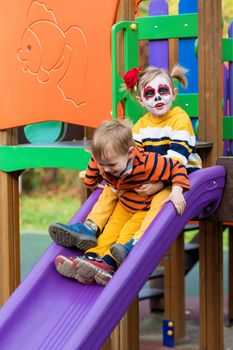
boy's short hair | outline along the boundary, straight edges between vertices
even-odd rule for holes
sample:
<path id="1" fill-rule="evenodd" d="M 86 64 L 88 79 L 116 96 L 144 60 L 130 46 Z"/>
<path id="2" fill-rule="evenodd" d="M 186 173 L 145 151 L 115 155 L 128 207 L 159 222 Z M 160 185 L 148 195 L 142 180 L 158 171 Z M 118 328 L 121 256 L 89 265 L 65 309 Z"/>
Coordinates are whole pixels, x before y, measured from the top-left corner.
<path id="1" fill-rule="evenodd" d="M 119 120 L 109 120 L 103 121 L 100 125 L 95 131 L 93 137 L 91 149 L 93 157 L 97 160 L 104 159 L 108 159 L 108 151 L 110 150 L 114 152 L 118 155 L 124 155 L 128 153 L 130 147 L 134 147 L 135 145 L 131 129 L 132 128 L 132 124 L 129 120 L 125 119 Z"/>

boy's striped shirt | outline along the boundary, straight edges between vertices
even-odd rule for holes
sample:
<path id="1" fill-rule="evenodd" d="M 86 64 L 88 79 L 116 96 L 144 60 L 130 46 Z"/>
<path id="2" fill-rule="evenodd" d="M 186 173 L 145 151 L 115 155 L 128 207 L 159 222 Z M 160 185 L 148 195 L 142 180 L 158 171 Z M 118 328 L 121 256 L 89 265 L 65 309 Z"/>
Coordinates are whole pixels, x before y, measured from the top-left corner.
<path id="1" fill-rule="evenodd" d="M 152 153 L 146 152 L 142 149 L 135 147 L 134 150 L 134 155 L 132 161 L 132 172 L 124 174 L 119 178 L 104 171 L 101 174 L 104 180 L 106 180 L 107 184 L 115 190 L 126 190 L 123 194 L 119 196 L 120 203 L 128 212 L 136 212 L 149 210 L 151 201 L 153 196 L 142 196 L 133 190 L 138 189 L 142 184 L 159 181 L 170 180 L 173 184 L 181 187 L 189 191 L 189 180 L 185 166 L 176 160 L 163 157 L 156 153 Z M 95 160 L 91 158 L 86 172 L 86 176 L 84 182 L 85 186 L 91 188 L 95 188 L 100 181 L 100 169 Z"/>

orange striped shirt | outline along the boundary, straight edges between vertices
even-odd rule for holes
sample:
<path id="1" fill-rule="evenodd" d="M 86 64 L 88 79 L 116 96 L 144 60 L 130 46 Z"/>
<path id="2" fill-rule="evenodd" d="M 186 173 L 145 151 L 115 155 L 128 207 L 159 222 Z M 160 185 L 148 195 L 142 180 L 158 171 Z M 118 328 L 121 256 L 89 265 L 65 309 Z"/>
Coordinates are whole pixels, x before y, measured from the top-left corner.
<path id="1" fill-rule="evenodd" d="M 138 189 L 142 184 L 155 182 L 161 180 L 170 180 L 173 185 L 179 186 L 189 191 L 189 181 L 186 168 L 179 161 L 163 157 L 156 153 L 146 152 L 142 148 L 134 147 L 134 155 L 132 159 L 132 172 L 124 174 L 120 177 L 115 176 L 102 170 L 101 173 L 97 162 L 91 157 L 86 173 L 84 183 L 85 187 L 94 188 L 101 182 L 101 175 L 109 186 L 116 190 L 124 190 L 125 192 L 119 196 L 119 200 L 125 209 L 130 212 L 137 212 L 149 210 L 153 195 L 147 196 L 142 196 L 133 190 Z"/>

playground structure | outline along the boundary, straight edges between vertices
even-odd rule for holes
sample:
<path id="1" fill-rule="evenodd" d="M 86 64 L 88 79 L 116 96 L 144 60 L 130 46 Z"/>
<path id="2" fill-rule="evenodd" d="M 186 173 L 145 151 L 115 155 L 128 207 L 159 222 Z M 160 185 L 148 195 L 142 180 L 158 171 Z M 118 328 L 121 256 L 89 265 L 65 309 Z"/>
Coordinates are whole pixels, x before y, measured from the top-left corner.
<path id="1" fill-rule="evenodd" d="M 182 220 L 174 217 L 174 213 L 168 204 L 167 222 L 163 218 L 162 211 L 154 224 L 162 227 L 155 239 L 149 233 L 153 226 L 149 230 L 142 242 L 144 249 L 137 248 L 124 265 L 130 272 L 124 278 L 120 268 L 110 285 L 103 290 L 99 288 L 78 286 L 66 281 L 61 283 L 51 266 L 54 256 L 63 251 L 61 247 L 51 247 L 44 259 L 28 277 L 2 310 L 1 339 L 9 345 L 3 335 L 10 332 L 12 316 L 16 320 L 14 323 L 15 329 L 11 330 L 17 337 L 17 328 L 23 338 L 23 328 L 25 332 L 25 342 L 28 329 L 19 327 L 19 317 L 23 316 L 19 309 L 25 307 L 29 315 L 41 307 L 40 301 L 44 303 L 46 299 L 38 299 L 38 305 L 33 299 L 33 287 L 36 282 L 47 291 L 48 285 L 43 282 L 39 283 L 43 276 L 43 272 L 48 272 L 51 277 L 51 286 L 60 287 L 59 298 L 62 293 L 71 293 L 71 311 L 77 294 L 95 301 L 93 308 L 89 310 L 85 305 L 82 314 L 77 313 L 80 320 L 86 312 L 87 316 L 78 331 L 80 340 L 75 335 L 75 331 L 65 345 L 67 349 L 83 348 L 92 349 L 94 344 L 101 346 L 136 296 L 138 291 L 160 260 L 170 246 L 172 242 L 182 229 L 188 220 L 202 212 L 208 203 L 218 202 L 221 195 L 224 174 L 221 166 L 203 173 L 203 178 L 196 179 L 197 173 L 193 178 L 194 188 L 187 197 L 188 203 L 197 205 L 191 209 L 191 204 Z M 79 141 L 79 146 L 72 144 L 51 144 L 47 147 L 33 146 L 8 146 L 17 142 L 15 129 L 2 130 L 0 136 L 2 146 L 0 149 L 1 169 L 2 170 L 0 183 L 2 196 L 0 200 L 1 204 L 1 230 L 0 259 L 3 272 L 1 276 L 1 303 L 5 302 L 19 283 L 19 245 L 18 180 L 19 171 L 26 168 L 39 166 L 50 167 L 72 167 L 83 170 L 88 159 L 88 155 L 83 150 L 84 145 Z M 208 146 L 201 151 L 205 166 L 212 166 L 216 163 L 216 159 L 222 154 L 222 71 L 221 5 L 221 1 L 199 1 L 198 18 L 198 49 L 199 79 L 198 111 L 199 121 L 199 139 L 203 146 Z M 30 89 L 38 87 L 38 80 L 40 89 L 45 86 L 49 74 L 45 75 L 45 67 L 37 73 L 31 69 L 31 74 L 22 73 L 26 83 L 26 89 L 23 102 L 19 103 L 21 96 L 13 96 L 11 102 L 15 100 L 19 111 L 9 108 L 9 103 L 3 105 L 2 115 L 6 116 L 1 125 L 1 129 L 11 128 L 29 123 L 50 120 L 57 120 L 75 122 L 90 126 L 97 126 L 98 120 L 93 117 L 93 107 L 100 118 L 110 118 L 111 100 L 108 93 L 111 89 L 109 44 L 100 48 L 105 50 L 106 55 L 101 51 L 100 58 L 109 56 L 109 62 L 104 62 L 106 70 L 101 70 L 101 76 L 97 76 L 91 91 L 87 91 L 87 95 L 94 95 L 93 90 L 97 91 L 100 95 L 96 93 L 95 100 L 87 101 L 89 108 L 85 110 L 87 114 L 81 112 L 76 114 L 70 113 L 70 109 L 75 107 L 78 111 L 82 111 L 83 101 L 77 102 L 78 98 L 69 91 L 70 95 L 64 93 L 68 85 L 64 84 L 61 94 L 61 88 L 57 88 L 55 98 L 51 95 L 45 98 L 48 94 L 47 90 L 40 92 L 42 96 L 35 95 L 27 108 L 32 107 L 31 111 L 24 109 L 21 115 L 22 119 L 18 118 L 22 105 L 26 102 Z M 231 212 L 228 207 L 218 213 L 220 221 L 203 221 L 200 225 L 200 259 L 202 279 L 201 284 L 200 348 L 215 349 L 223 349 L 222 292 L 222 260 L 221 221 L 232 221 Z M 137 26 L 144 29 L 146 23 L 140 24 L 145 19 L 139 19 L 133 23 L 134 1 L 116 1 L 106 7 L 105 1 L 96 1 L 93 10 L 93 17 L 95 13 L 95 6 L 101 6 L 100 2 L 106 8 L 108 21 L 103 30 L 100 34 L 110 45 L 110 29 L 116 18 L 123 20 L 132 20 L 126 24 L 119 24 L 125 31 L 125 39 L 124 54 L 132 49 L 132 41 L 137 48 L 138 36 Z M 156 257 L 150 253 L 147 266 L 141 274 L 143 278 L 137 283 L 133 283 L 133 266 L 139 268 L 135 263 L 134 254 L 138 260 L 145 258 L 142 254 L 150 252 L 148 247 L 162 245 L 161 256 Z M 47 10 L 46 19 L 42 17 L 43 23 L 49 21 L 56 24 L 55 28 L 62 36 L 65 41 L 64 47 L 72 48 L 71 41 L 64 28 L 57 24 L 56 18 L 59 14 L 59 10 L 53 12 Z M 96 315 L 95 310 L 98 310 L 100 320 L 103 315 L 109 314 L 108 324 L 104 330 L 97 327 L 98 323 L 97 318 L 91 322 L 87 315 Z M 174 300 L 175 295 L 169 294 L 169 316 L 176 315 L 178 310 L 173 310 L 176 304 Z M 80 219 L 85 217 L 88 205 L 92 204 L 97 193 L 88 200 L 78 215 Z M 14 61 L 16 72 L 13 71 L 16 78 L 16 84 L 20 82 L 19 66 L 24 60 L 21 55 L 21 61 L 17 59 L 17 65 Z M 52 68 L 51 64 L 46 73 L 57 73 L 58 67 L 62 66 L 60 56 Z M 62 115 L 62 109 L 58 102 L 61 95 L 69 106 L 68 110 Z M 106 110 L 97 113 L 96 105 L 99 107 L 102 96 L 109 103 L 105 104 Z M 135 54 L 134 61 L 125 60 L 124 70 L 137 65 L 137 59 Z M 228 51 L 228 60 L 232 61 L 232 41 L 227 41 Z M 171 235 L 169 228 L 170 223 L 175 220 L 178 230 Z M 124 291 L 125 285 L 135 285 L 134 290 L 126 296 Z M 31 3 L 28 3 L 28 8 L 24 12 L 24 17 L 29 18 L 33 12 L 31 8 Z M 51 99 L 57 105 L 55 110 L 51 110 L 47 113 L 46 107 L 50 105 Z M 207 192 L 204 183 L 217 183 L 216 189 L 210 186 L 210 193 Z M 91 83 L 96 71 L 92 66 L 93 71 L 87 73 Z M 125 105 L 125 112 L 136 114 L 127 107 L 132 102 L 128 100 Z M 102 305 L 102 300 L 107 300 L 105 308 L 100 312 L 97 305 Z M 78 120 L 79 116 L 87 119 L 91 120 L 91 124 L 85 124 L 82 119 Z M 106 89 L 106 93 L 98 88 L 98 80 Z M 118 312 L 113 308 L 114 300 L 119 300 L 119 304 L 117 304 Z M 27 309 L 24 303 L 29 302 L 35 309 Z M 38 110 L 40 105 L 38 101 L 44 101 L 43 110 Z M 46 2 L 49 9 L 53 8 L 53 1 Z M 35 110 L 37 118 L 32 120 L 31 112 Z M 118 91 L 118 86 L 113 84 L 113 93 Z M 41 8 L 39 2 L 33 2 L 33 6 Z M 65 78 L 56 80 L 58 87 Z M 80 33 L 79 27 L 76 25 L 75 35 Z M 13 81 L 9 79 L 7 89 L 11 87 Z M 75 310 L 80 309 L 84 305 L 77 304 Z M 147 37 L 147 39 L 159 39 L 159 33 L 157 37 Z M 32 296 L 27 290 L 31 284 Z M 226 161 L 222 158 L 220 161 L 223 166 Z M 67 335 L 62 331 L 65 343 Z M 27 42 L 26 49 L 30 51 L 30 46 Z M 211 17 L 211 27 L 207 19 L 207 13 L 209 20 Z M 115 50 L 113 57 L 119 58 Z M 113 108 L 113 115 L 116 116 L 116 109 Z M 227 167 L 228 172 L 231 167 L 231 162 Z M 44 348 L 48 349 L 47 344 L 43 343 Z M 111 300 L 112 291 L 116 292 Z M 52 349 L 55 343 L 49 343 Z M 92 61 L 89 65 L 97 66 Z M 37 335 L 39 341 L 45 342 Z M 228 133 L 228 138 L 231 139 L 231 133 Z M 95 59 L 100 56 L 96 52 Z M 36 107 L 34 105 L 36 99 L 38 99 Z M 34 16 L 33 24 L 37 23 Z M 52 325 L 56 319 L 51 319 Z M 25 29 L 18 32 L 23 34 Z M 18 347 L 16 338 L 15 348 Z M 73 119 L 66 119 L 72 115 Z M 49 271 L 45 270 L 49 264 Z M 27 349 L 26 342 L 23 347 Z M 30 23 L 27 27 L 31 30 Z M 124 29 L 128 25 L 129 30 Z M 63 56 L 65 62 L 65 50 Z M 70 69 L 66 69 L 67 75 Z M 46 274 L 46 280 L 50 280 Z M 208 144 L 213 143 L 211 148 Z M 99 337 L 100 331 L 103 336 Z M 3 61 L 1 66 L 5 67 Z M 38 280 L 34 278 L 39 275 Z M 102 77 L 106 78 L 105 83 Z M 73 65 L 68 66 L 73 69 Z M 133 103 L 131 108 L 135 108 Z M 227 158 L 228 163 L 231 158 Z M 63 346 L 62 341 L 59 346 Z M 206 254 L 208 246 L 208 255 Z M 93 124 L 95 119 L 96 125 Z M 214 75 L 214 79 L 210 79 Z"/>

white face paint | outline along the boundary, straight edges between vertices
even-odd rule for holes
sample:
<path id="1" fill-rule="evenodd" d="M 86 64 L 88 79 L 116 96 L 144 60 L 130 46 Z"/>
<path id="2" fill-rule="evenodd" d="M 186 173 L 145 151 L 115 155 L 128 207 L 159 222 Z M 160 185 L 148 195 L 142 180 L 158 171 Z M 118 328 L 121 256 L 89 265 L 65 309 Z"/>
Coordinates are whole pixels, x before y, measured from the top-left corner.
<path id="1" fill-rule="evenodd" d="M 158 76 L 157 76 L 142 89 L 141 94 L 141 98 L 144 105 L 147 109 L 149 111 L 155 116 L 158 117 L 163 115 L 169 111 L 171 107 L 174 96 L 172 90 L 172 88 L 169 82 L 164 76 L 160 75 Z"/>

